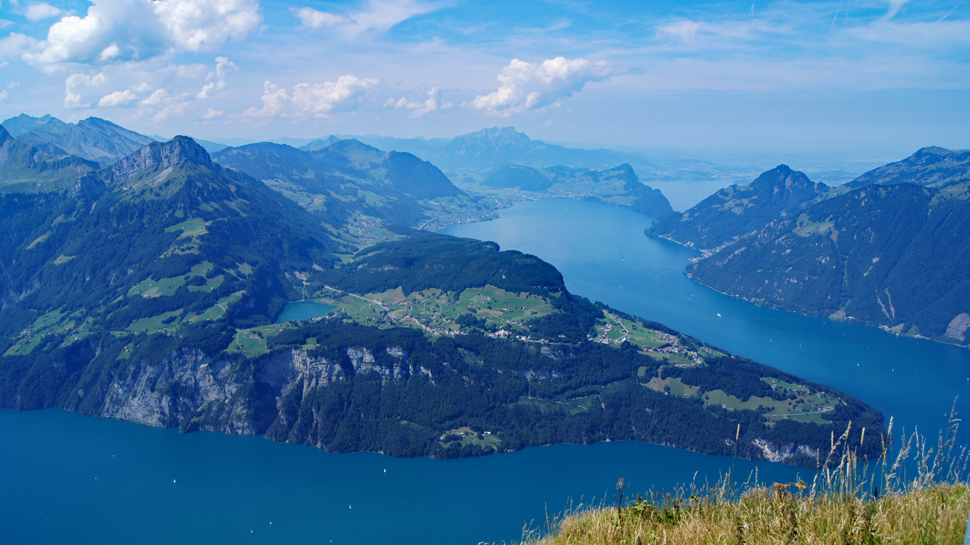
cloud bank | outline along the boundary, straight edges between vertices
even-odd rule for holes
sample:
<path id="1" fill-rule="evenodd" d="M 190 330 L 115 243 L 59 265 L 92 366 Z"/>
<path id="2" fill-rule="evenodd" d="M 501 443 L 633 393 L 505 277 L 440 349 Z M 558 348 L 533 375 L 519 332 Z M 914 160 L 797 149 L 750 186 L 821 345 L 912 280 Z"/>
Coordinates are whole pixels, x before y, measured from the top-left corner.
<path id="1" fill-rule="evenodd" d="M 537 64 L 530 63 L 515 59 L 497 75 L 500 85 L 497 90 L 486 95 L 476 96 L 472 102 L 472 107 L 489 114 L 503 117 L 560 104 L 565 99 L 581 91 L 586 84 L 592 82 L 604 81 L 625 70 L 619 67 L 609 65 L 602 61 L 596 63 L 583 59 L 574 59 L 570 60 L 560 56 Z"/>
<path id="2" fill-rule="evenodd" d="M 361 78 L 351 75 L 342 75 L 335 81 L 315 84 L 301 83 L 295 86 L 289 92 L 267 80 L 264 84 L 264 92 L 261 98 L 262 108 L 252 107 L 244 113 L 245 117 L 267 118 L 325 119 L 335 114 L 354 111 L 359 108 L 360 101 L 366 92 L 379 84 L 379 80 L 368 78 Z"/>
<path id="3" fill-rule="evenodd" d="M 83 17 L 73 15 L 65 16 L 50 27 L 46 40 L 38 41 L 22 56 L 25 61 L 39 67 L 54 69 L 66 63 L 91 64 L 95 65 L 136 60 L 144 60 L 170 52 L 201 52 L 214 50 L 228 40 L 244 38 L 263 22 L 256 0 L 96 0 Z"/>

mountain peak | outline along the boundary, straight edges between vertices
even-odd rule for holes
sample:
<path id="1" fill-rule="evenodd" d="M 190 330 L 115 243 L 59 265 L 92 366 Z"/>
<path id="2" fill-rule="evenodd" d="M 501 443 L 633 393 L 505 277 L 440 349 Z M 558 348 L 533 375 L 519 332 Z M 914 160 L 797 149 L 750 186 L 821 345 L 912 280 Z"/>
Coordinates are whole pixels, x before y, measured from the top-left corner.
<path id="1" fill-rule="evenodd" d="M 783 187 L 790 190 L 794 187 L 800 187 L 814 184 L 803 172 L 793 170 L 787 165 L 781 164 L 773 169 L 764 172 L 750 184 L 753 189 L 766 189 L 770 188 Z"/>
<path id="2" fill-rule="evenodd" d="M 169 168 L 185 162 L 203 165 L 210 168 L 214 167 L 210 157 L 203 147 L 187 136 L 177 136 L 167 142 L 155 142 L 136 151 L 109 168 L 108 173 L 106 177 L 109 185 L 121 180 L 139 176 L 149 172 Z"/>
<path id="3" fill-rule="evenodd" d="M 60 131 L 69 125 L 58 119 L 48 114 L 38 118 L 23 113 L 18 116 L 7 119 L 3 121 L 4 128 L 9 132 L 12 137 L 17 138 L 26 133 L 36 129 L 41 129 L 49 131 Z"/>
<path id="4" fill-rule="evenodd" d="M 316 139 L 305 145 L 300 148 L 301 149 L 312 152 L 321 150 L 331 146 L 342 139 L 334 135 L 332 135 L 325 139 Z"/>
<path id="5" fill-rule="evenodd" d="M 922 148 L 903 160 L 887 164 L 867 172 L 847 184 L 851 188 L 857 188 L 869 185 L 893 185 L 903 183 L 910 183 L 931 187 L 941 187 L 954 183 L 963 183 L 970 179 L 970 150 L 954 150 L 933 146 Z"/>
<path id="6" fill-rule="evenodd" d="M 945 155 L 951 153 L 951 150 L 946 148 L 935 146 L 929 146 L 920 149 L 913 155 L 917 157 L 928 155 Z"/>

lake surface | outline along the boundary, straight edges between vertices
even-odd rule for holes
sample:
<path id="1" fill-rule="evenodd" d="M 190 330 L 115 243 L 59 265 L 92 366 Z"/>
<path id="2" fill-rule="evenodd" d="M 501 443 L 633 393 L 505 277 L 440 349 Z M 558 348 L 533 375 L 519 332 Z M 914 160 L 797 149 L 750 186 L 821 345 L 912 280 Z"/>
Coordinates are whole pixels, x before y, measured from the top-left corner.
<path id="1" fill-rule="evenodd" d="M 560 269 L 569 291 L 663 324 L 734 353 L 840 389 L 883 410 L 887 419 L 894 417 L 897 432 L 903 426 L 933 435 L 944 427 L 955 398 L 959 395 L 958 412 L 967 413 L 970 396 L 970 350 L 926 340 L 898 337 L 873 327 L 770 310 L 715 292 L 688 279 L 682 272 L 689 259 L 699 253 L 665 240 L 646 237 L 643 233 L 653 219 L 623 208 L 587 202 L 553 199 L 519 203 L 502 213 L 501 219 L 490 222 L 453 226 L 446 230 L 448 234 L 495 241 L 504 249 L 514 249 L 537 255 Z"/>
<path id="2" fill-rule="evenodd" d="M 810 470 L 703 455 L 640 443 L 612 443 L 587 446 L 562 445 L 465 460 L 396 459 L 369 453 L 334 455 L 309 447 L 279 444 L 259 438 L 202 433 L 188 434 L 57 411 L 16 412 L 0 410 L 0 530 L 4 543 L 236 543 L 325 543 L 470 544 L 519 540 L 524 524 L 542 530 L 547 519 L 576 504 L 611 500 L 618 478 L 623 477 L 633 493 L 672 488 L 679 483 L 715 481 L 728 470 L 745 477 L 756 469 L 763 482 L 813 478 Z M 574 201 L 544 200 L 517 204 L 496 221 L 451 227 L 448 233 L 496 241 L 504 248 L 531 252 L 561 268 L 570 291 L 670 326 L 728 350 L 841 389 L 881 409 L 901 423 L 933 434 L 940 429 L 956 394 L 966 400 L 970 381 L 970 350 L 890 335 L 877 329 L 768 310 L 724 296 L 691 282 L 681 273 L 693 251 L 642 235 L 651 219 L 622 208 Z"/>
<path id="3" fill-rule="evenodd" d="M 307 320 L 324 316 L 336 307 L 322 303 L 310 301 L 295 301 L 287 304 L 275 322 L 278 324 L 293 320 Z"/>

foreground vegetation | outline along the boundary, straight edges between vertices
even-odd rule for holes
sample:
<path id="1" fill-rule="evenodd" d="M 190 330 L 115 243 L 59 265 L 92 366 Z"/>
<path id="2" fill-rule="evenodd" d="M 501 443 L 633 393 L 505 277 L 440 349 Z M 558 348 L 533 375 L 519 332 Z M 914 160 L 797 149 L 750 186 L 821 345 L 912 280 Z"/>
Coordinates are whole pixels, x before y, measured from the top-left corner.
<path id="1" fill-rule="evenodd" d="M 952 417 L 946 433 L 942 433 L 934 446 L 915 433 L 893 453 L 887 448 L 876 463 L 861 462 L 843 437 L 833 443 L 829 457 L 812 482 L 776 483 L 769 487 L 751 481 L 736 486 L 729 475 L 715 486 L 691 486 L 666 494 L 655 493 L 627 501 L 622 478 L 619 482 L 613 505 L 577 509 L 552 522 L 549 536 L 530 535 L 523 541 L 532 545 L 584 544 L 588 545 L 653 544 L 776 544 L 809 543 L 870 545 L 895 543 L 912 544 L 963 544 L 970 501 L 967 468 L 967 447 L 957 447 L 955 439 L 958 420 Z"/>

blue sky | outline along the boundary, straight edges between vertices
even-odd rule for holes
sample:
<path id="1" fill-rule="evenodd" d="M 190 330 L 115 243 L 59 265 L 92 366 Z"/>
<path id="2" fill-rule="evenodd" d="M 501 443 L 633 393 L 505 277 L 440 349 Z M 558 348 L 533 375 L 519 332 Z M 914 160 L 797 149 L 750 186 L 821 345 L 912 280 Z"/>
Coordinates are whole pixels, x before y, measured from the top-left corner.
<path id="1" fill-rule="evenodd" d="M 52 114 L 69 122 L 95 115 L 147 134 L 253 138 L 314 137 L 336 134 L 447 137 L 493 126 L 512 126 L 547 141 L 661 149 L 828 151 L 850 149 L 910 152 L 924 145 L 970 148 L 970 2 L 959 0 L 861 0 L 749 2 L 529 2 L 390 0 L 285 3 L 254 0 L 112 0 L 49 2 L 0 0 L 0 116 Z"/>

